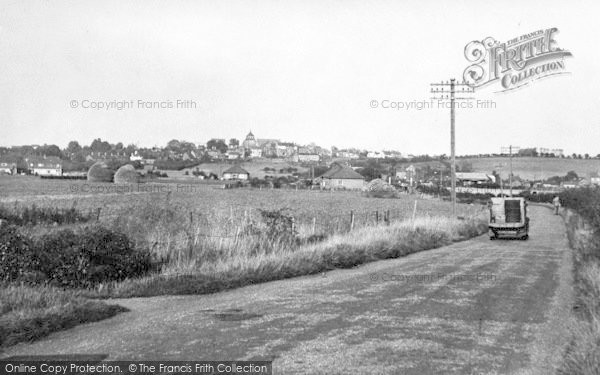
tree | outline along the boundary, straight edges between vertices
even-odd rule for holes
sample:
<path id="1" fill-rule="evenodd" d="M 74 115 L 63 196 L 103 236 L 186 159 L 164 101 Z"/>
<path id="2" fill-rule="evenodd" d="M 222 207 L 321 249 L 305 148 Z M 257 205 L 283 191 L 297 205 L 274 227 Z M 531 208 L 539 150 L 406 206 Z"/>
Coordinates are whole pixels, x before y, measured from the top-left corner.
<path id="1" fill-rule="evenodd" d="M 49 156 L 62 157 L 62 153 L 60 149 L 57 145 L 44 145 L 39 148 L 38 153 L 40 153 L 46 156 Z"/>
<path id="2" fill-rule="evenodd" d="M 574 171 L 568 171 L 565 177 L 565 181 L 574 181 L 578 180 L 578 176 L 576 172 Z"/>
<path id="3" fill-rule="evenodd" d="M 357 172 L 366 178 L 367 182 L 377 178 L 381 178 L 381 172 L 380 170 L 376 168 L 371 166 L 366 166 L 368 167 L 358 169 Z"/>
<path id="4" fill-rule="evenodd" d="M 130 144 L 125 148 L 125 152 L 129 155 L 131 155 L 137 150 L 137 146 L 134 144 Z"/>
<path id="5" fill-rule="evenodd" d="M 80 145 L 77 141 L 70 141 L 68 144 L 66 151 L 70 154 L 75 154 L 81 151 L 82 149 Z"/>
<path id="6" fill-rule="evenodd" d="M 221 140 L 212 139 L 207 142 L 207 149 L 215 149 L 219 151 L 220 153 L 224 153 L 226 152 L 228 148 L 226 144 Z"/>
<path id="7" fill-rule="evenodd" d="M 103 142 L 100 138 L 96 138 L 91 144 L 90 147 L 91 151 L 96 152 L 106 152 L 110 151 L 112 147 L 111 146 L 108 142 L 104 141 Z"/>
<path id="8" fill-rule="evenodd" d="M 117 151 L 123 150 L 124 147 L 122 142 L 118 142 L 115 146 L 115 150 L 119 150 Z"/>
<path id="9" fill-rule="evenodd" d="M 528 157 L 526 156 L 533 157 L 538 156 L 538 153 L 535 148 L 522 148 L 517 152 L 517 156 L 524 157 Z"/>
<path id="10" fill-rule="evenodd" d="M 181 144 L 179 140 L 173 139 L 167 143 L 166 149 L 175 152 L 180 152 Z"/>
<path id="11" fill-rule="evenodd" d="M 235 139 L 236 138 L 231 138 L 229 141 L 229 146 L 232 147 L 238 147 L 239 145 L 239 140 Z"/>

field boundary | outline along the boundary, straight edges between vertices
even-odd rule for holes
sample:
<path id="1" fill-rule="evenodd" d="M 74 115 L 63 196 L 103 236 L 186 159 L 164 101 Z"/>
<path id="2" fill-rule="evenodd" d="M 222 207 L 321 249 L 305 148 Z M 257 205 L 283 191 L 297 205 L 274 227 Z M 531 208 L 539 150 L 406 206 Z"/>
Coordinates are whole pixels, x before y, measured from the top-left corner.
<path id="1" fill-rule="evenodd" d="M 87 296 L 93 298 L 118 298 L 147 297 L 163 295 L 209 294 L 254 284 L 320 273 L 337 269 L 350 268 L 375 261 L 402 257 L 413 253 L 437 248 L 485 234 L 488 230 L 487 223 L 482 219 L 463 220 L 442 218 L 420 218 L 396 223 L 391 225 L 368 228 L 360 228 L 354 231 L 333 236 L 322 242 L 305 246 L 297 250 L 279 253 L 266 254 L 256 257 L 184 274 L 157 274 L 140 278 L 104 284 Z"/>

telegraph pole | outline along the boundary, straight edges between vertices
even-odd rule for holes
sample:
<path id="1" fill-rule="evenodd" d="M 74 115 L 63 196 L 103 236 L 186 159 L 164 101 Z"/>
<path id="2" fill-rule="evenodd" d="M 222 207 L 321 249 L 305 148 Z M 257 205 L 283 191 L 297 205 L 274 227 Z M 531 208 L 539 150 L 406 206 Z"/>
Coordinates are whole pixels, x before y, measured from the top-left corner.
<path id="1" fill-rule="evenodd" d="M 509 166 L 510 170 L 509 175 L 509 196 L 512 197 L 512 182 L 513 174 L 512 157 L 513 151 L 514 149 L 517 153 L 521 150 L 519 146 L 515 146 L 509 145 L 508 147 L 504 147 L 506 146 L 501 147 L 501 155 L 505 155 L 508 150 L 509 156 Z"/>
<path id="2" fill-rule="evenodd" d="M 451 195 L 453 216 L 456 216 L 456 171 L 455 148 L 455 101 L 458 100 L 472 99 L 474 98 L 455 97 L 457 86 L 461 89 L 458 91 L 462 94 L 470 93 L 474 93 L 474 88 L 470 86 L 464 81 L 458 84 L 454 78 L 449 81 L 431 84 L 431 92 L 435 96 L 431 99 L 438 99 L 438 104 L 444 100 L 450 99 L 450 118 L 451 154 Z"/>
<path id="3" fill-rule="evenodd" d="M 513 174 L 512 163 L 512 145 L 510 145 L 509 148 L 509 162 L 510 166 L 509 183 L 509 195 L 512 199 L 512 178 Z"/>

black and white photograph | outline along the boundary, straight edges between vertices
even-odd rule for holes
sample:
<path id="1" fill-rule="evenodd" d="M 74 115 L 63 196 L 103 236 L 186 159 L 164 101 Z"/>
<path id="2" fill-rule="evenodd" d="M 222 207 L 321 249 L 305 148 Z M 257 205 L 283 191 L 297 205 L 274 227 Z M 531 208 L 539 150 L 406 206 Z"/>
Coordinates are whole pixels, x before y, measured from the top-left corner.
<path id="1" fill-rule="evenodd" d="M 590 0 L 479 1 L 469 0 L 0 0 L 0 374 L 39 375 L 111 374 L 356 375 L 600 375 L 600 49 L 593 42 L 600 34 L 600 3 Z"/>

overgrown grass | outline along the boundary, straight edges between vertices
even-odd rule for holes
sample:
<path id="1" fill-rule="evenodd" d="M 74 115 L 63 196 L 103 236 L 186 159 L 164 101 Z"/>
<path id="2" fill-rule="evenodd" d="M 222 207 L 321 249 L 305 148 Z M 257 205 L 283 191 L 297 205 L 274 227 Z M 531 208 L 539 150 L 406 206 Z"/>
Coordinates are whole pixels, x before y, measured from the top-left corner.
<path id="1" fill-rule="evenodd" d="M 173 259 L 163 267 L 162 272 L 145 277 L 126 280 L 122 282 L 105 284 L 93 294 L 98 297 L 135 297 L 174 294 L 200 294 L 211 293 L 251 284 L 317 273 L 338 268 L 347 268 L 377 260 L 401 257 L 416 252 L 442 246 L 484 233 L 488 229 L 485 221 L 481 218 L 462 220 L 439 217 L 429 217 L 393 223 L 389 226 L 363 227 L 351 232 L 333 235 L 321 242 L 296 246 L 258 247 L 251 243 L 243 245 L 219 247 L 220 252 L 211 251 L 187 254 L 181 258 Z"/>
<path id="2" fill-rule="evenodd" d="M 15 225 L 27 225 L 50 224 L 56 225 L 77 223 L 88 222 L 92 217 L 92 212 L 84 213 L 77 209 L 74 204 L 71 208 L 39 207 L 35 205 L 30 206 L 15 204 L 11 208 L 6 205 L 0 205 L 0 219 L 5 221 L 10 224 Z"/>
<path id="3" fill-rule="evenodd" d="M 90 300 L 82 296 L 81 292 L 71 291 L 64 291 L 56 288 L 39 286 L 33 287 L 21 285 L 5 285 L 0 287 L 0 347 L 5 347 L 20 342 L 34 340 L 55 331 L 72 327 L 81 323 L 97 321 L 113 316 L 127 310 L 117 305 L 109 305 L 101 301 Z"/>
<path id="4" fill-rule="evenodd" d="M 576 302 L 577 320 L 572 323 L 571 329 L 573 336 L 565 354 L 564 361 L 559 373 L 567 375 L 593 375 L 600 374 L 600 256 L 600 238 L 593 228 L 579 216 L 569 211 L 565 215 L 569 240 L 570 244 L 574 251 L 574 266 L 576 289 Z"/>

